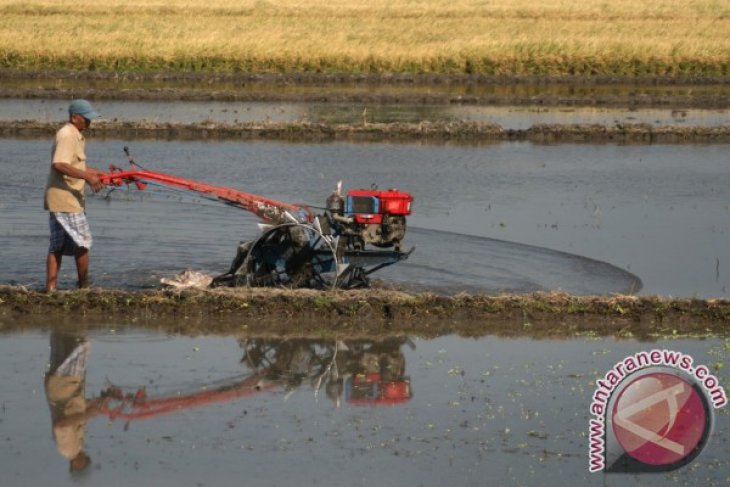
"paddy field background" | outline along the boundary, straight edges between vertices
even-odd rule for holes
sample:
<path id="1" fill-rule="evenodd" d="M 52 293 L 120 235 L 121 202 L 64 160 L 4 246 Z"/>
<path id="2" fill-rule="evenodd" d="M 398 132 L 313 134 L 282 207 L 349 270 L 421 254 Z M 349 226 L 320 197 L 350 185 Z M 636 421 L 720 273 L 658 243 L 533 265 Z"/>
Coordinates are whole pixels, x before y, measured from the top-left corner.
<path id="1" fill-rule="evenodd" d="M 265 1 L 212 0 L 204 3 L 184 0 L 146 1 L 102 0 L 93 3 L 1 0 L 0 5 L 0 68 L 15 70 L 142 71 L 318 73 L 416 73 L 496 75 L 597 75 L 626 77 L 661 76 L 721 77 L 730 74 L 730 3 L 718 0 L 669 1 L 535 0 L 512 2 L 506 0 L 360 1 L 289 0 Z"/>

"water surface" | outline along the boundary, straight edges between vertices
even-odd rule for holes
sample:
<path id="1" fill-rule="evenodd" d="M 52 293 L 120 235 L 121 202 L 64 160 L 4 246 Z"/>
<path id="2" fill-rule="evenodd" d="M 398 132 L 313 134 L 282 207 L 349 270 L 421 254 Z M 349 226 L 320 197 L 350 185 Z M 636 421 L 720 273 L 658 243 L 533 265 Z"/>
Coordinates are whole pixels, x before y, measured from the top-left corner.
<path id="1" fill-rule="evenodd" d="M 710 444 L 690 466 L 668 474 L 639 475 L 587 473 L 587 425 L 595 381 L 627 354 L 664 347 L 693 355 L 697 364 L 713 364 L 728 353 L 724 339 L 659 341 L 650 343 L 596 339 L 547 340 L 443 337 L 433 340 L 399 337 L 371 341 L 344 339 L 338 341 L 257 339 L 249 337 L 182 337 L 107 325 L 82 335 L 37 332 L 3 335 L 0 341 L 0 379 L 4 385 L 0 415 L 0 465 L 7 485 L 77 485 L 78 480 L 96 485 L 148 484 L 153 479 L 156 486 L 241 484 L 242 478 L 253 485 L 337 484 L 358 485 L 484 485 L 485 477 L 500 485 L 564 485 L 567 477 L 582 485 L 724 484 L 730 472 L 726 447 L 730 425 L 728 414 L 717 414 Z M 88 404 L 114 389 L 123 395 L 108 400 L 99 414 L 88 417 L 83 425 L 84 447 L 92 462 L 81 477 L 69 474 L 69 463 L 56 448 L 45 380 L 54 354 L 64 345 L 75 346 L 83 339 L 89 348 L 83 389 Z M 138 397 L 136 402 L 118 400 L 126 394 Z"/>
<path id="2" fill-rule="evenodd" d="M 372 183 L 413 192 L 415 201 L 405 244 L 418 246 L 410 260 L 377 274 L 388 281 L 450 290 L 519 291 L 558 289 L 579 293 L 631 292 L 641 285 L 641 293 L 701 297 L 725 296 L 730 278 L 730 250 L 726 244 L 730 223 L 730 176 L 724 145 L 539 145 L 528 143 L 503 143 L 480 147 L 347 143 L 297 144 L 282 142 L 167 142 L 115 140 L 89 140 L 87 151 L 91 162 L 98 167 L 125 163 L 122 147 L 129 144 L 140 163 L 149 168 L 215 184 L 229 186 L 290 202 L 321 206 L 339 178 L 346 188 L 370 187 Z M 227 269 L 239 241 L 256 235 L 256 220 L 249 214 L 177 193 L 117 191 L 89 200 L 88 211 L 96 243 L 92 251 L 92 277 L 99 286 L 156 286 L 160 277 L 189 268 L 219 274 Z M 0 282 L 42 286 L 48 235 L 46 214 L 42 209 L 42 194 L 48 170 L 50 141 L 4 139 L 0 163 L 0 243 L 5 261 L 0 273 Z M 73 286 L 75 270 L 69 261 L 62 269 L 62 286 Z"/>
<path id="3" fill-rule="evenodd" d="M 683 126 L 730 126 L 730 110 L 723 108 L 708 109 L 690 108 L 617 108 L 582 106 L 528 106 L 408 105 L 365 103 L 270 102 L 176 101 L 98 101 L 94 104 L 106 119 L 122 121 L 141 121 L 189 123 L 211 121 L 220 123 L 263 122 L 346 123 L 344 124 L 406 122 L 410 123 L 467 121 L 498 124 L 506 129 L 527 129 L 536 124 L 593 124 L 608 125 L 644 123 L 654 126 L 678 125 Z M 29 120 L 52 122 L 65 119 L 69 100 L 2 99 L 0 103 L 0 121 Z"/>

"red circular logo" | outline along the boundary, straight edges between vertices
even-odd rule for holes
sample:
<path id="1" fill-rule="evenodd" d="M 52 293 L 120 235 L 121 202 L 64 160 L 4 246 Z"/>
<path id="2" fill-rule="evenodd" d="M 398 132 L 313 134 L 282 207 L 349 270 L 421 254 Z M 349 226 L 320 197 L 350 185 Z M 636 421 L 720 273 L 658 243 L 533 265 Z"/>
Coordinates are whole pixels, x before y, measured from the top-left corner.
<path id="1" fill-rule="evenodd" d="M 619 443 L 626 453 L 638 461 L 650 465 L 670 465 L 680 462 L 697 451 L 701 441 L 706 438 L 709 426 L 708 413 L 705 402 L 696 388 L 679 376 L 669 373 L 657 372 L 643 375 L 630 382 L 621 392 L 613 406 L 612 415 L 613 430 Z"/>

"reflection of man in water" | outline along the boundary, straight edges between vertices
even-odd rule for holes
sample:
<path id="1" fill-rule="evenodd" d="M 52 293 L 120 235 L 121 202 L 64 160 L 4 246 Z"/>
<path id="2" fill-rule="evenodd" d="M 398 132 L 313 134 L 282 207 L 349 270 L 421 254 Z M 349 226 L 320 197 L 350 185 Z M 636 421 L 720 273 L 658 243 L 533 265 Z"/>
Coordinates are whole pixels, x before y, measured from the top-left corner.
<path id="1" fill-rule="evenodd" d="M 51 348 L 50 367 L 45 379 L 45 390 L 51 414 L 53 435 L 59 453 L 70 461 L 70 472 L 80 472 L 90 464 L 90 458 L 84 451 L 84 444 L 86 420 L 97 412 L 102 400 L 94 400 L 88 406 L 85 397 L 85 377 L 87 361 L 90 353 L 90 343 L 82 337 L 55 332 L 51 333 Z"/>

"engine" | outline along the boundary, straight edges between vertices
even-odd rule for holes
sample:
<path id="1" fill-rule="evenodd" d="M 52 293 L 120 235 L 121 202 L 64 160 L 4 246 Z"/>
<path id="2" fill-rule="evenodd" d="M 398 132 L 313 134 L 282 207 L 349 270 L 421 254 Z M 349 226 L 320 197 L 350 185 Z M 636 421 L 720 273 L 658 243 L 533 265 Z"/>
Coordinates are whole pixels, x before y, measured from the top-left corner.
<path id="1" fill-rule="evenodd" d="M 348 243 L 354 250 L 362 250 L 367 245 L 385 248 L 393 247 L 398 251 L 406 231 L 406 216 L 411 214 L 411 205 L 413 198 L 410 194 L 392 189 L 381 191 L 376 189 L 366 190 L 350 190 L 344 198 L 341 194 L 341 184 L 338 183 L 337 190 L 328 197 L 326 205 L 327 223 L 332 234 L 345 236 Z"/>

